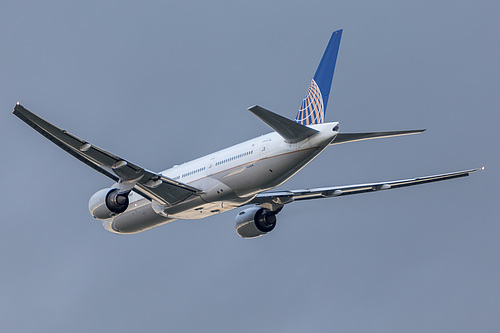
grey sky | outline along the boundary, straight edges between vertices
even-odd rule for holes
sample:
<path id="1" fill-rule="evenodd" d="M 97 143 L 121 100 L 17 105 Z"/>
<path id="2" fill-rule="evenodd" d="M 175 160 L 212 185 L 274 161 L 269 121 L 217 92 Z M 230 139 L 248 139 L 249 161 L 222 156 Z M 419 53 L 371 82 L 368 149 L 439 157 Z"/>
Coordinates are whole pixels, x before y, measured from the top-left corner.
<path id="1" fill-rule="evenodd" d="M 500 26 L 498 1 L 236 1 L 130 2 L 101 0 L 76 3 L 64 1 L 4 1 L 0 6 L 0 118 L 3 219 L 0 237 L 0 331 L 5 332 L 130 332 L 145 331 L 332 332 L 497 332 L 500 328 L 500 227 L 498 221 L 499 156 Z M 10 113 L 16 101 L 59 126 L 148 169 L 160 170 L 267 132 L 269 128 L 245 109 L 256 103 L 293 119 L 332 31 L 344 29 L 327 115 L 329 121 L 340 121 L 342 131 L 362 131 L 428 128 L 422 135 L 340 145 L 325 152 L 282 188 L 299 188 L 395 179 L 486 166 L 486 170 L 464 179 L 375 194 L 290 204 L 278 216 L 278 227 L 270 234 L 255 240 L 243 240 L 233 231 L 236 211 L 197 221 L 179 221 L 138 235 L 120 236 L 108 233 L 88 214 L 88 197 L 111 182 L 53 145 Z"/>

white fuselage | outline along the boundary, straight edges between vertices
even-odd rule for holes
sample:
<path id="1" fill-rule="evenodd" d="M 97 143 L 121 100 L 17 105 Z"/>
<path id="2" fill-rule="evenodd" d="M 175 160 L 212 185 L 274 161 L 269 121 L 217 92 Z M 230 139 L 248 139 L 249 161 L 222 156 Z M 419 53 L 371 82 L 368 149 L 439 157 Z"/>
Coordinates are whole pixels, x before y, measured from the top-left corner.
<path id="1" fill-rule="evenodd" d="M 274 132 L 258 137 L 163 171 L 162 175 L 202 190 L 204 194 L 191 196 L 181 203 L 171 207 L 163 206 L 144 198 L 135 192 L 131 192 L 129 208 L 123 213 L 111 219 L 103 221 L 104 227 L 110 231 L 120 233 L 134 233 L 149 229 L 179 219 L 199 219 L 239 207 L 250 201 L 259 193 L 273 188 L 280 185 L 290 178 L 311 161 L 331 143 L 338 133 L 336 128 L 337 122 L 313 125 L 309 126 L 319 133 L 297 143 L 286 143 L 280 135 Z"/>

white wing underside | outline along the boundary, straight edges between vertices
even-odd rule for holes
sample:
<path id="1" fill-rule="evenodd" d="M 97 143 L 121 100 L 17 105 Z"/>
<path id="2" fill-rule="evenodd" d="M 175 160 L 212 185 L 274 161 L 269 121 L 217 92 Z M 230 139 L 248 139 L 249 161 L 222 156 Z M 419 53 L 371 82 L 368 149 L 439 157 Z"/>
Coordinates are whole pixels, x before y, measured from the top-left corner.
<path id="1" fill-rule="evenodd" d="M 263 192 L 256 196 L 249 204 L 258 204 L 265 208 L 275 211 L 281 208 L 286 204 L 297 201 L 324 198 L 328 198 L 355 194 L 376 192 L 382 190 L 392 189 L 422 184 L 457 178 L 468 176 L 471 173 L 482 169 L 480 168 L 436 175 L 400 180 L 352 185 L 326 187 L 298 190 L 290 190 L 271 192 Z"/>

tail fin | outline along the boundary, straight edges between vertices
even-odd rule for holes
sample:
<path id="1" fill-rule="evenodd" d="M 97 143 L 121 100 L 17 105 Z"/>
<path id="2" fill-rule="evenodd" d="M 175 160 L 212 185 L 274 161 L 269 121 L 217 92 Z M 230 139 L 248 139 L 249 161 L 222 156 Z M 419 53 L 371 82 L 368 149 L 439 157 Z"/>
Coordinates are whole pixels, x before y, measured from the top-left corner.
<path id="1" fill-rule="evenodd" d="M 307 125 L 323 123 L 329 96 L 336 62 L 342 33 L 342 30 L 338 30 L 333 33 L 328 44 L 308 90 L 297 115 L 295 121 L 303 125 Z"/>

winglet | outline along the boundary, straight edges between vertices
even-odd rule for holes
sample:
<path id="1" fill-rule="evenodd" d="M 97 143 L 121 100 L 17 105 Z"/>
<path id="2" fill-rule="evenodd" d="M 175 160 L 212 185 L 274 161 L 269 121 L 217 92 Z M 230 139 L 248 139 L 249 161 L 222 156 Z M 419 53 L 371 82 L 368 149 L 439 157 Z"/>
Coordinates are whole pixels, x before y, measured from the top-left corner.
<path id="1" fill-rule="evenodd" d="M 286 140 L 284 141 L 291 143 L 295 143 L 303 140 L 317 133 L 318 131 L 293 121 L 259 106 L 256 105 L 249 108 L 249 112 L 250 111 L 259 118 L 272 128 Z"/>

